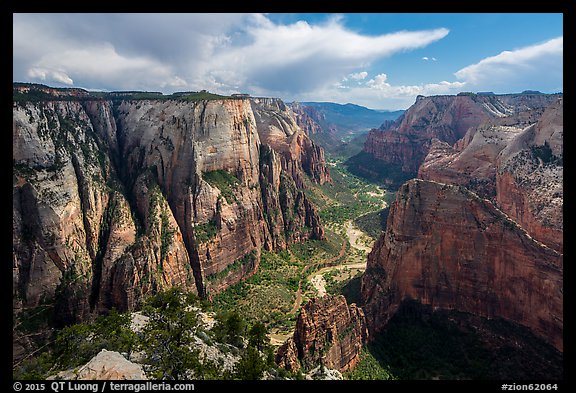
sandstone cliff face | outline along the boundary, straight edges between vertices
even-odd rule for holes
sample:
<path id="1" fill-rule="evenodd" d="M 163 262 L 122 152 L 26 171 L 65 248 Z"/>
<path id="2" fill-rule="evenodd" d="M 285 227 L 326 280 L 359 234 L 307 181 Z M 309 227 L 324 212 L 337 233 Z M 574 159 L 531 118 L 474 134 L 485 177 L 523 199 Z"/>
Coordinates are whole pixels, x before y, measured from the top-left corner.
<path id="1" fill-rule="evenodd" d="M 294 335 L 283 344 L 278 350 L 276 358 L 277 364 L 291 371 L 297 371 L 303 368 L 308 371 L 320 364 L 330 369 L 336 369 L 342 372 L 354 367 L 359 360 L 359 355 L 362 345 L 366 342 L 368 335 L 363 311 L 354 304 L 348 305 L 345 299 L 342 295 L 311 299 L 302 309 L 299 314 Z"/>
<path id="2" fill-rule="evenodd" d="M 290 134 L 270 146 L 262 143 L 250 101 L 233 99 L 189 102 L 181 100 L 104 100 L 84 97 L 81 101 L 69 97 L 61 101 L 15 102 L 13 112 L 13 272 L 15 313 L 45 304 L 53 304 L 57 325 L 84 320 L 94 313 L 113 307 L 123 310 L 133 308 L 144 293 L 177 285 L 203 295 L 220 290 L 254 273 L 258 266 L 261 249 L 280 249 L 293 242 L 324 237 L 318 213 L 301 190 L 305 173 L 318 181 L 327 177 L 321 149 L 311 143 L 301 131 Z"/>
<path id="3" fill-rule="evenodd" d="M 524 130 L 502 151 L 497 160 L 496 187 L 496 200 L 499 207 L 516 221 L 536 239 L 561 253 L 563 253 L 563 100 L 559 99 L 556 103 L 547 108 L 538 122 Z"/>
<path id="4" fill-rule="evenodd" d="M 562 146 L 563 124 L 563 100 L 559 99 L 543 111 L 532 111 L 499 118 L 470 129 L 465 136 L 453 146 L 435 139 L 425 160 L 419 168 L 418 177 L 424 179 L 446 183 L 463 185 L 483 197 L 489 198 L 523 227 L 533 237 L 558 251 L 562 252 L 563 162 Z"/>
<path id="5" fill-rule="evenodd" d="M 303 180 L 302 175 L 304 171 L 317 185 L 332 181 L 325 163 L 323 149 L 314 143 L 298 125 L 295 115 L 281 100 L 269 98 L 253 98 L 251 101 L 259 136 L 263 143 L 272 147 L 280 156 L 283 170 L 290 174 L 299 188 L 303 187 Z"/>
<path id="6" fill-rule="evenodd" d="M 457 96 L 437 96 L 427 97 L 419 96 L 413 106 L 408 109 L 395 125 L 385 130 L 371 130 L 365 143 L 364 151 L 371 154 L 376 158 L 390 164 L 400 165 L 404 173 L 416 173 L 429 151 L 433 138 L 452 145 L 464 136 L 471 127 L 476 127 L 489 120 L 504 117 L 517 116 L 535 110 L 542 110 L 557 99 L 559 95 L 514 95 L 480 96 L 459 95 Z"/>
<path id="7" fill-rule="evenodd" d="M 367 269 L 362 281 L 363 307 L 370 331 L 377 331 L 383 327 L 404 299 L 414 299 L 437 308 L 459 310 L 486 317 L 501 317 L 528 327 L 561 351 L 563 347 L 563 304 L 562 289 L 563 281 L 563 255 L 533 239 L 525 230 L 488 200 L 482 199 L 465 187 L 415 179 L 404 184 L 399 190 L 395 201 L 391 207 L 386 231 L 376 244 L 368 257 Z"/>
<path id="8" fill-rule="evenodd" d="M 308 135 L 313 135 L 319 133 L 323 131 L 319 123 L 324 123 L 326 119 L 325 115 L 311 106 L 307 106 L 297 102 L 293 102 L 290 107 L 293 112 L 295 116 L 296 121 L 299 127 Z"/>

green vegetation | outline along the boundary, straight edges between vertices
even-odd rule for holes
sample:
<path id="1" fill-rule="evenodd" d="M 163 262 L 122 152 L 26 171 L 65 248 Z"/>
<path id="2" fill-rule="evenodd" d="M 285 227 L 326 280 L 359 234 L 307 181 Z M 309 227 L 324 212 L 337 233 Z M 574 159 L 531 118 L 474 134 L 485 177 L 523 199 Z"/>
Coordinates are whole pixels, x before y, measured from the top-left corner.
<path id="1" fill-rule="evenodd" d="M 397 379 L 389 369 L 390 368 L 382 366 L 376 357 L 364 346 L 360 354 L 360 361 L 355 368 L 343 374 L 343 378 L 350 380 L 392 380 Z"/>
<path id="2" fill-rule="evenodd" d="M 383 231 L 386 229 L 386 225 L 389 211 L 389 206 L 379 211 L 371 212 L 365 214 L 358 217 L 353 220 L 354 224 L 374 240 L 376 240 L 381 236 Z"/>
<path id="3" fill-rule="evenodd" d="M 105 316 L 98 317 L 95 322 L 77 324 L 66 327 L 58 332 L 55 339 L 50 342 L 48 350 L 21 363 L 14 371 L 14 379 L 43 379 L 60 371 L 77 367 L 84 364 L 105 348 L 116 348 L 117 351 L 130 353 L 136 347 L 136 336 L 129 328 L 130 321 L 129 314 L 121 314 L 113 309 Z"/>
<path id="4" fill-rule="evenodd" d="M 338 226 L 342 224 L 346 221 L 355 219 L 360 216 L 368 213 L 381 210 L 388 197 L 387 191 L 353 174 L 339 161 L 334 161 L 330 171 L 333 182 L 324 184 L 320 186 L 311 183 L 307 183 L 307 195 L 320 210 L 320 215 L 323 223 L 330 227 Z"/>
<path id="5" fill-rule="evenodd" d="M 209 222 L 198 224 L 194 227 L 194 234 L 195 238 L 198 243 L 205 243 L 209 241 L 214 238 L 217 234 L 219 229 L 216 223 L 211 219 Z"/>
<path id="6" fill-rule="evenodd" d="M 179 95 L 174 95 L 170 97 L 175 98 L 179 100 L 183 100 L 189 102 L 193 102 L 205 100 L 209 100 L 228 99 L 232 97 L 228 96 L 224 96 L 212 93 L 205 91 L 199 92 L 190 92 L 189 94 Z"/>
<path id="7" fill-rule="evenodd" d="M 301 280 L 305 283 L 305 278 L 314 271 L 309 269 L 304 273 L 305 266 L 320 263 L 338 256 L 341 248 L 342 238 L 328 230 L 328 240 L 324 241 L 312 240 L 291 245 L 288 250 L 277 252 L 262 251 L 259 267 L 255 274 L 243 281 L 231 286 L 222 292 L 212 295 L 212 307 L 217 312 L 224 312 L 232 309 L 236 310 L 250 323 L 262 322 L 267 329 L 275 329 L 286 333 L 292 331 L 295 323 L 296 313 L 290 313 L 295 300 L 295 293 Z M 314 296 L 314 291 L 304 285 L 303 296 Z"/>
<path id="8" fill-rule="evenodd" d="M 230 173 L 224 170 L 216 170 L 212 171 L 204 172 L 203 171 L 202 178 L 212 186 L 217 188 L 221 191 L 221 195 L 225 198 L 228 203 L 237 202 L 237 198 L 234 191 L 240 182 L 238 178 Z"/>
<path id="9" fill-rule="evenodd" d="M 534 145 L 530 148 L 532 153 L 534 157 L 541 159 L 543 163 L 547 164 L 552 163 L 557 163 L 562 166 L 562 159 L 554 155 L 547 141 L 543 145 L 539 146 Z"/>
<path id="10" fill-rule="evenodd" d="M 370 353 L 367 363 L 371 366 L 366 368 L 360 364 L 349 377 L 366 369 L 367 375 L 377 375 L 381 372 L 386 372 L 399 379 L 480 379 L 484 380 L 505 379 L 562 379 L 562 354 L 536 337 L 526 328 L 498 319 L 489 320 L 463 313 L 452 311 L 440 311 L 432 312 L 430 308 L 414 302 L 405 302 L 380 334 L 376 335 L 365 349 Z"/>
<path id="11" fill-rule="evenodd" d="M 20 102 L 65 101 L 70 101 L 117 100 L 180 100 L 192 102 L 207 100 L 226 99 L 232 98 L 229 96 L 224 96 L 212 93 L 205 90 L 198 92 L 183 92 L 166 95 L 160 92 L 136 91 L 100 92 L 91 92 L 77 88 L 55 88 L 39 84 L 21 83 L 13 83 L 13 102 Z M 29 91 L 25 92 L 18 90 L 17 87 L 28 87 Z M 51 93 L 56 91 L 56 94 Z"/>
<path id="12" fill-rule="evenodd" d="M 144 363 L 148 366 L 146 371 L 149 377 L 156 379 L 167 379 L 176 380 L 188 377 L 188 371 L 192 370 L 199 374 L 205 372 L 199 358 L 199 350 L 189 346 L 199 329 L 199 322 L 197 313 L 187 309 L 195 303 L 194 295 L 186 295 L 177 289 L 171 289 L 146 299 L 142 312 L 149 317 L 148 323 L 144 326 L 138 348 L 146 352 Z"/>
<path id="13" fill-rule="evenodd" d="M 251 323 L 262 322 L 268 327 L 290 326 L 294 320 L 293 316 L 287 315 L 294 301 L 294 293 L 297 287 L 303 264 L 285 251 L 280 253 L 274 253 L 263 251 L 258 271 L 251 277 L 234 285 L 219 293 L 212 295 L 212 307 L 217 312 L 224 313 L 228 310 L 236 310 Z"/>
<path id="14" fill-rule="evenodd" d="M 245 269 L 249 271 L 253 270 L 257 259 L 257 254 L 255 250 L 251 251 L 224 268 L 224 269 L 216 273 L 206 276 L 207 281 L 212 282 L 220 280 L 227 277 L 230 274 L 236 272 L 241 269 Z"/>
<path id="15" fill-rule="evenodd" d="M 356 272 L 354 275 L 351 270 L 345 271 L 332 271 L 324 274 L 323 276 L 326 282 L 326 290 L 328 294 L 343 295 L 349 304 L 355 303 L 360 307 L 362 303 L 361 294 L 361 278 L 364 273 L 362 272 Z M 346 275 L 344 279 L 334 279 L 338 275 Z"/>
<path id="16" fill-rule="evenodd" d="M 362 150 L 360 153 L 348 159 L 345 163 L 345 165 L 350 172 L 371 182 L 380 183 L 386 181 L 390 188 L 397 188 L 406 181 L 415 177 L 416 177 L 416 173 L 409 173 L 402 171 L 401 165 L 392 164 L 388 164 L 381 160 L 376 159 L 373 155 Z"/>
<path id="17" fill-rule="evenodd" d="M 234 368 L 234 375 L 237 379 L 246 380 L 257 380 L 262 379 L 263 374 L 267 367 L 267 365 L 261 354 L 255 347 L 249 346 L 244 353 Z"/>
<path id="18" fill-rule="evenodd" d="M 207 332 L 200 322 L 199 311 L 200 300 L 197 296 L 184 292 L 177 288 L 173 288 L 148 297 L 143 302 L 141 312 L 150 319 L 138 332 L 131 331 L 131 314 L 112 310 L 107 315 L 98 317 L 94 322 L 76 324 L 63 328 L 49 345 L 45 351 L 22 362 L 13 372 L 14 379 L 44 379 L 61 371 L 75 369 L 86 363 L 103 349 L 124 353 L 128 356 L 133 352 L 139 352 L 148 378 L 168 380 L 181 379 L 261 379 L 265 370 L 275 368 L 273 352 L 267 340 L 267 330 L 264 324 L 259 322 L 249 325 L 239 312 L 228 312 L 217 316 L 217 325 Z M 231 371 L 224 370 L 221 365 L 205 358 L 197 346 L 192 345 L 199 337 L 208 345 L 234 352 L 240 357 L 236 367 Z"/>

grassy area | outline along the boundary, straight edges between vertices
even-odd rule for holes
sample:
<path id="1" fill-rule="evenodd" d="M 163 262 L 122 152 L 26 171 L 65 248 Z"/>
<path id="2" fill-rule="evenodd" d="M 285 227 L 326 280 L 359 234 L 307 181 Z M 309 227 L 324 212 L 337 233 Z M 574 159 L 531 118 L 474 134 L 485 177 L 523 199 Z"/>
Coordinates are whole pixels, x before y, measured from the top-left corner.
<path id="1" fill-rule="evenodd" d="M 312 240 L 290 246 L 288 250 L 277 252 L 271 252 L 263 251 L 259 268 L 255 274 L 246 280 L 236 284 L 219 293 L 212 296 L 212 302 L 210 306 L 213 311 L 222 312 L 233 309 L 238 311 L 248 322 L 253 323 L 257 321 L 263 322 L 267 328 L 287 333 L 293 331 L 298 312 L 289 315 L 295 300 L 295 295 L 305 267 L 312 264 L 335 257 L 339 253 L 342 239 L 335 234 L 328 231 L 328 239 L 324 241 Z M 304 299 L 315 294 L 306 287 L 303 292 Z"/>
<path id="2" fill-rule="evenodd" d="M 360 354 L 360 361 L 355 368 L 343 374 L 345 379 L 352 380 L 392 380 L 397 379 L 393 374 L 388 367 L 382 366 L 376 357 L 365 347 L 362 350 Z"/>
<path id="3" fill-rule="evenodd" d="M 351 173 L 339 160 L 331 161 L 330 171 L 333 182 L 324 184 L 320 186 L 311 183 L 307 184 L 307 195 L 319 209 L 322 221 L 327 227 L 340 232 L 338 227 L 349 220 L 353 220 L 361 216 L 371 212 L 380 211 L 389 197 L 387 191 Z"/>

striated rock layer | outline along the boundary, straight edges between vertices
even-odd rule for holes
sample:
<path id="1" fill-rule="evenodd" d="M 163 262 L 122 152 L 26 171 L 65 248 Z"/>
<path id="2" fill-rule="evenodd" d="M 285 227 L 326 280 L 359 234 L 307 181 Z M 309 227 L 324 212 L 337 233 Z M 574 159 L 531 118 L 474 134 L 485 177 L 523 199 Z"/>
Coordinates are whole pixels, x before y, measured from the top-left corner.
<path id="1" fill-rule="evenodd" d="M 522 226 L 531 236 L 559 252 L 563 253 L 563 98 L 559 99 L 543 111 L 527 111 L 520 116 L 505 116 L 470 129 L 462 139 L 452 146 L 438 140 L 433 140 L 429 153 L 417 172 L 419 178 L 452 184 L 462 185 L 482 196 L 491 200 L 502 210 Z"/>
<path id="2" fill-rule="evenodd" d="M 354 304 L 348 305 L 344 296 L 338 295 L 312 299 L 300 310 L 294 334 L 277 350 L 276 363 L 285 368 L 292 371 L 297 371 L 303 368 L 308 371 L 320 364 L 330 369 L 335 369 L 343 372 L 355 366 L 358 361 L 362 345 L 366 342 L 368 335 L 363 311 Z"/>
<path id="3" fill-rule="evenodd" d="M 261 249 L 282 249 L 291 243 L 308 239 L 322 239 L 324 234 L 317 211 L 302 191 L 305 177 L 317 182 L 329 181 L 329 174 L 323 161 L 323 152 L 293 123 L 283 124 L 279 135 L 274 127 L 264 128 L 261 119 L 267 116 L 283 120 L 290 117 L 280 100 L 273 101 L 277 107 L 254 108 L 249 99 L 228 99 L 189 101 L 183 99 L 129 100 L 114 96 L 107 100 L 86 95 L 59 97 L 61 90 L 45 88 L 43 94 L 54 92 L 51 99 L 15 100 L 13 110 L 13 302 L 15 314 L 45 305 L 53 306 L 54 324 L 59 325 L 85 320 L 92 314 L 115 307 L 121 310 L 132 309 L 143 294 L 176 285 L 204 296 L 216 292 L 254 273 L 259 263 Z"/>
<path id="4" fill-rule="evenodd" d="M 414 179 L 404 184 L 399 190 L 390 211 L 387 229 L 368 256 L 367 269 L 362 281 L 363 307 L 371 332 L 382 329 L 404 299 L 414 299 L 435 308 L 459 310 L 486 317 L 501 317 L 528 327 L 535 333 L 562 351 L 563 347 L 563 257 L 561 253 L 535 240 L 521 227 L 492 203 L 461 186 L 444 184 L 426 180 Z"/>
<path id="5" fill-rule="evenodd" d="M 520 120 L 527 121 L 523 116 L 531 111 L 537 111 L 541 113 L 545 108 L 558 99 L 561 95 L 534 94 L 488 95 L 472 95 L 463 94 L 455 96 L 433 96 L 429 97 L 419 96 L 416 101 L 393 126 L 389 126 L 386 130 L 371 129 L 364 146 L 364 152 L 369 153 L 375 158 L 389 164 L 398 166 L 405 173 L 416 173 L 430 150 L 433 138 L 451 145 L 465 136 L 469 129 L 475 127 L 490 120 L 513 116 Z"/>

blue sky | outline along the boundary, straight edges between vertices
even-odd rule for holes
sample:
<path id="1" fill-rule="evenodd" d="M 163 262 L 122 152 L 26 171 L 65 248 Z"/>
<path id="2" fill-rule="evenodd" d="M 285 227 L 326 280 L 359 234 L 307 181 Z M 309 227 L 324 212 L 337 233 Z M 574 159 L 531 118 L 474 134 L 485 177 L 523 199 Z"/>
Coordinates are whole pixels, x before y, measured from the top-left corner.
<path id="1" fill-rule="evenodd" d="M 417 95 L 456 94 L 461 91 L 491 91 L 505 93 L 533 90 L 556 92 L 563 90 L 563 15 L 535 13 L 477 14 L 365 14 L 13 14 L 13 80 L 98 90 L 144 90 L 165 92 L 206 89 L 221 94 L 244 92 L 254 95 L 279 97 L 285 100 L 349 102 L 377 109 L 405 109 L 413 103 Z"/>

